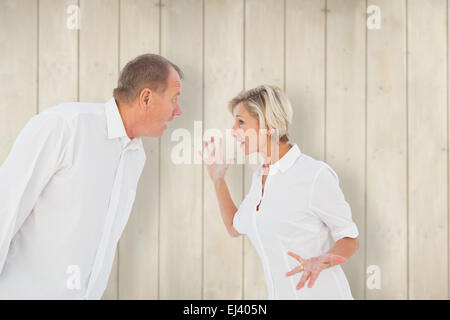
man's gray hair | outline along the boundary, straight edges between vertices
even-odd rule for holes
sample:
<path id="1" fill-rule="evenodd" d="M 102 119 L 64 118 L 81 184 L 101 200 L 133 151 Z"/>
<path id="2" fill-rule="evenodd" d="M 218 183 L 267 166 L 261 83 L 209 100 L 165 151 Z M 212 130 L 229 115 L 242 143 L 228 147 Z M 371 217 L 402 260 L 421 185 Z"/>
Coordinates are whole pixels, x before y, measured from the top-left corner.
<path id="1" fill-rule="evenodd" d="M 142 54 L 127 63 L 120 73 L 117 88 L 114 89 L 113 94 L 114 98 L 119 102 L 128 103 L 134 101 L 139 95 L 144 88 L 149 88 L 160 94 L 164 93 L 168 85 L 167 81 L 169 76 L 170 67 L 173 67 L 177 72 L 181 80 L 183 77 L 183 73 L 179 67 L 167 59 L 157 54 Z"/>

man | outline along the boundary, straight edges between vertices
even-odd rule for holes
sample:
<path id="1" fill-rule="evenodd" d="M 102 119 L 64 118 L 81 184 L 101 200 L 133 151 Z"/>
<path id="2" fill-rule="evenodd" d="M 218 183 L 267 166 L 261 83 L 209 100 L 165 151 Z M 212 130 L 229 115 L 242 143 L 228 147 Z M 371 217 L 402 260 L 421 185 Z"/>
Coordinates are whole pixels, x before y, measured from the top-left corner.
<path id="1" fill-rule="evenodd" d="M 159 55 L 144 54 L 129 62 L 122 71 L 112 98 L 104 104 L 96 103 L 64 103 L 50 108 L 33 117 L 19 134 L 8 157 L 0 169 L 0 299 L 100 299 L 107 285 L 117 243 L 126 224 L 135 198 L 137 184 L 146 160 L 141 136 L 160 137 L 167 127 L 166 123 L 182 113 L 177 101 L 181 91 L 182 72 L 176 65 Z"/>

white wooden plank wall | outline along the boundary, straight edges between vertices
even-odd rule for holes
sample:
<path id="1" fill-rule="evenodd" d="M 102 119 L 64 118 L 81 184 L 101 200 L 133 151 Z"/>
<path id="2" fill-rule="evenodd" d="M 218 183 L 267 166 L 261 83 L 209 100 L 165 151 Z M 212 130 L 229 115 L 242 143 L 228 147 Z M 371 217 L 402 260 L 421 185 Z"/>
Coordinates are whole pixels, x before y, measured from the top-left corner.
<path id="1" fill-rule="evenodd" d="M 291 136 L 303 152 L 330 164 L 339 175 L 342 188 L 360 232 L 360 250 L 343 266 L 356 299 L 449 299 L 449 114 L 448 109 L 449 9 L 447 0 L 40 0 L 0 0 L 0 164 L 4 161 L 18 133 L 33 115 L 60 102 L 73 101 L 102 102 L 110 98 L 121 68 L 131 59 L 142 53 L 150 52 L 162 54 L 180 66 L 185 74 L 180 102 L 183 114 L 172 122 L 161 139 L 144 138 L 147 161 L 139 186 L 132 214 L 120 242 L 104 299 L 264 299 L 267 293 L 261 264 L 254 248 L 246 237 L 230 238 L 223 226 L 213 187 L 205 168 L 197 164 L 174 165 L 171 161 L 172 131 L 185 127 L 194 137 L 196 121 L 201 121 L 200 133 L 215 134 L 211 128 L 224 132 L 234 124 L 225 104 L 238 92 L 265 83 L 276 84 L 286 91 L 294 107 L 294 123 Z M 249 189 L 253 165 L 231 166 L 226 179 L 237 206 Z M 371 4 L 380 8 L 381 24 L 379 29 L 367 28 L 367 19 L 374 13 L 366 10 Z M 80 10 L 79 28 L 68 28 L 68 20 L 77 6 Z M 369 284 L 372 270 L 378 270 L 381 281 L 378 289 Z M 192 139 L 192 157 L 198 151 Z"/>

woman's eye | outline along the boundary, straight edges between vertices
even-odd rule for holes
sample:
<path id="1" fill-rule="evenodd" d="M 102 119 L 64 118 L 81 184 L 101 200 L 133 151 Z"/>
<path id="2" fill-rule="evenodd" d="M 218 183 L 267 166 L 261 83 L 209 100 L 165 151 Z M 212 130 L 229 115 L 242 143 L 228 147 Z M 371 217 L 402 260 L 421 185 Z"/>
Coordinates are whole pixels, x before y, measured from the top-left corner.
<path id="1" fill-rule="evenodd" d="M 239 124 L 242 125 L 244 122 L 241 120 L 239 120 Z"/>

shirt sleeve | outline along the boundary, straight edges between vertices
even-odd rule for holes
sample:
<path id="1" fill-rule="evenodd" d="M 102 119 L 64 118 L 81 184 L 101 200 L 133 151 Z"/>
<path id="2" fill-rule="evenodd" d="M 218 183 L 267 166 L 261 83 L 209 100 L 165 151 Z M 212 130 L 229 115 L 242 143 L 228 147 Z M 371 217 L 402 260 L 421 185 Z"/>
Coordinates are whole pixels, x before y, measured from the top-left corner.
<path id="1" fill-rule="evenodd" d="M 0 273 L 2 272 L 12 239 L 32 210 L 42 191 L 62 161 L 63 148 L 67 145 L 69 133 L 65 120 L 58 115 L 41 113 L 32 117 L 19 134 L 14 143 L 8 156 L 0 168 Z"/>
<path id="2" fill-rule="evenodd" d="M 337 174 L 326 163 L 318 172 L 312 186 L 310 201 L 310 208 L 327 226 L 330 230 L 333 238 L 335 242 L 342 238 L 347 237 L 356 238 L 359 234 L 357 226 L 352 220 L 351 208 L 345 199 L 344 195 L 339 185 L 339 180 Z"/>
<path id="3" fill-rule="evenodd" d="M 238 209 L 233 218 L 233 227 L 241 234 L 245 234 L 248 232 L 246 232 L 244 224 L 242 220 L 242 213 L 245 207 L 246 201 L 248 201 L 247 197 L 247 195 L 241 203 Z"/>
<path id="4" fill-rule="evenodd" d="M 249 200 L 253 193 L 255 189 L 256 178 L 257 176 L 256 171 L 254 171 L 252 177 L 252 183 L 249 191 L 241 203 L 238 209 L 233 218 L 233 227 L 241 234 L 247 234 L 246 226 L 243 220 L 243 214 L 244 216 L 246 210 L 248 210 Z"/>

